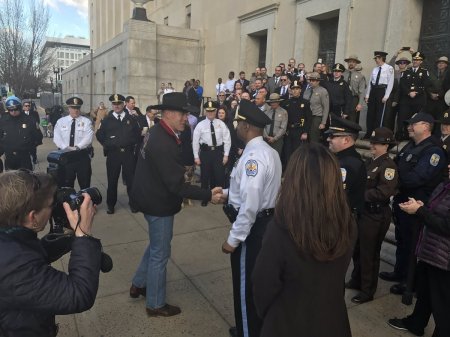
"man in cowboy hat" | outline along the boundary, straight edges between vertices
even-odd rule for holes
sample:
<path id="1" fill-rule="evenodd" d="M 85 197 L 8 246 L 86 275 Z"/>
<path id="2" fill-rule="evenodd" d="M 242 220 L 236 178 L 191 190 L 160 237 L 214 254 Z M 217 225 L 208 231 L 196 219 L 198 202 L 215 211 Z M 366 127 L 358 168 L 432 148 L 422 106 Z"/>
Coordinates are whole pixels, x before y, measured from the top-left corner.
<path id="1" fill-rule="evenodd" d="M 321 139 L 321 134 L 325 129 L 329 115 L 330 103 L 329 95 L 327 90 L 320 85 L 321 77 L 320 73 L 315 72 L 307 74 L 307 78 L 311 87 L 311 88 L 306 90 L 310 90 L 310 97 L 309 99 L 312 116 L 311 124 L 309 134 L 309 140 L 312 141 L 319 142 Z M 305 95 L 302 97 L 306 99 Z"/>
<path id="2" fill-rule="evenodd" d="M 146 297 L 146 311 L 149 316 L 160 316 L 167 317 L 179 314 L 181 309 L 166 302 L 166 283 L 167 263 L 170 256 L 173 230 L 174 215 L 180 211 L 183 198 L 202 200 L 210 200 L 217 203 L 220 199 L 222 188 L 217 188 L 212 190 L 202 189 L 197 186 L 186 183 L 184 178 L 185 170 L 180 150 L 181 142 L 179 135 L 185 128 L 189 112 L 194 109 L 188 105 L 187 98 L 183 93 L 174 92 L 165 94 L 160 105 L 153 106 L 149 108 L 162 111 L 160 121 L 151 128 L 146 134 L 141 148 L 139 152 L 134 181 L 130 196 L 133 206 L 143 213 L 148 223 L 150 242 L 135 273 L 130 290 L 130 296 L 136 298 L 141 295 Z"/>
<path id="3" fill-rule="evenodd" d="M 106 164 L 108 184 L 107 191 L 107 213 L 112 215 L 115 211 L 115 205 L 117 201 L 117 189 L 120 172 L 122 171 L 122 176 L 126 184 L 128 197 L 130 195 L 136 162 L 135 157 L 136 145 L 140 142 L 141 136 L 141 131 L 137 123 L 134 118 L 124 111 L 124 106 L 125 96 L 118 94 L 114 94 L 109 97 L 109 101 L 112 103 L 113 110 L 102 121 L 96 133 L 97 140 L 102 144 L 106 158 Z M 130 210 L 135 213 L 136 211 L 130 203 Z"/>
<path id="4" fill-rule="evenodd" d="M 58 149 L 67 151 L 71 151 L 71 160 L 64 167 L 65 171 L 64 178 L 64 184 L 61 186 L 70 187 L 74 187 L 75 180 L 76 178 L 81 189 L 90 187 L 91 176 L 92 172 L 91 167 L 92 142 L 94 133 L 91 120 L 85 117 L 80 115 L 80 109 L 83 104 L 83 100 L 75 96 L 70 98 L 66 101 L 69 111 L 69 115 L 61 118 L 57 122 L 54 128 L 54 136 L 53 140 Z"/>
<path id="5" fill-rule="evenodd" d="M 349 120 L 354 121 L 358 123 L 359 119 L 359 114 L 363 107 L 364 101 L 364 97 L 366 90 L 366 83 L 365 76 L 356 70 L 356 66 L 361 63 L 357 55 L 351 55 L 347 58 L 343 60 L 347 63 L 347 68 L 342 75 L 344 79 L 348 84 L 350 88 L 352 96 L 351 111 L 352 112 L 348 117 Z"/>
<path id="6" fill-rule="evenodd" d="M 444 100 L 445 92 L 443 88 L 443 83 L 445 76 L 447 72 L 448 64 L 448 58 L 445 56 L 443 56 L 438 58 L 435 63 L 436 65 L 436 73 L 430 73 L 430 82 L 428 88 L 427 87 L 428 98 L 426 106 L 426 112 L 430 113 L 435 119 L 439 119 L 441 117 L 441 113 L 446 109 L 446 105 Z"/>
<path id="7" fill-rule="evenodd" d="M 270 105 L 270 109 L 267 109 L 264 113 L 271 119 L 271 123 L 265 127 L 263 135 L 264 139 L 278 152 L 281 157 L 282 150 L 283 146 L 283 142 L 284 136 L 286 132 L 288 121 L 288 112 L 279 105 L 283 101 L 278 93 L 272 93 L 267 103 Z M 285 77 L 288 75 L 283 75 L 281 77 Z"/>

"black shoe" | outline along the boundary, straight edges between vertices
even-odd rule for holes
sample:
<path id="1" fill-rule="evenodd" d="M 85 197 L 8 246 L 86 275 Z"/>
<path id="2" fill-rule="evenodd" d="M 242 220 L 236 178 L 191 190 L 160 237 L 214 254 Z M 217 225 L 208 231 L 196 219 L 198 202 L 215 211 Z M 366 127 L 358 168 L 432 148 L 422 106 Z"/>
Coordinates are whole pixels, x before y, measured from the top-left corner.
<path id="1" fill-rule="evenodd" d="M 201 204 L 202 207 L 206 207 L 208 203 L 207 201 L 202 201 Z"/>
<path id="2" fill-rule="evenodd" d="M 406 288 L 407 287 L 403 284 L 399 283 L 400 284 L 396 284 L 392 286 L 391 285 L 390 291 L 392 294 L 401 295 L 405 292 Z"/>
<path id="3" fill-rule="evenodd" d="M 350 279 L 349 281 L 345 283 L 345 288 L 348 289 L 360 290 L 360 284 L 353 279 Z"/>
<path id="4" fill-rule="evenodd" d="M 231 337 L 238 337 L 238 332 L 236 327 L 230 327 L 229 329 L 229 333 Z"/>
<path id="5" fill-rule="evenodd" d="M 166 303 L 162 308 L 155 309 L 147 308 L 146 309 L 147 315 L 152 317 L 157 316 L 169 317 L 177 315 L 181 313 L 181 309 L 177 306 L 174 306 Z"/>
<path id="6" fill-rule="evenodd" d="M 352 298 L 351 301 L 354 303 L 360 304 L 372 301 L 373 300 L 373 296 L 370 296 L 366 294 L 361 292 L 362 293 L 360 293 Z"/>
<path id="7" fill-rule="evenodd" d="M 392 319 L 389 319 L 388 321 L 388 325 L 395 329 L 405 331 L 407 331 L 416 336 L 423 336 L 424 334 L 423 328 L 420 332 L 414 331 L 409 328 L 408 327 L 406 323 L 405 318 L 402 319 L 396 318 Z"/>
<path id="8" fill-rule="evenodd" d="M 398 273 L 392 272 L 380 272 L 379 274 L 379 278 L 380 278 L 383 280 L 391 282 L 398 282 L 402 281 L 402 277 L 397 274 Z"/>
<path id="9" fill-rule="evenodd" d="M 106 212 L 108 213 L 106 214 L 114 214 L 115 212 L 115 211 L 114 207 L 108 207 Z"/>

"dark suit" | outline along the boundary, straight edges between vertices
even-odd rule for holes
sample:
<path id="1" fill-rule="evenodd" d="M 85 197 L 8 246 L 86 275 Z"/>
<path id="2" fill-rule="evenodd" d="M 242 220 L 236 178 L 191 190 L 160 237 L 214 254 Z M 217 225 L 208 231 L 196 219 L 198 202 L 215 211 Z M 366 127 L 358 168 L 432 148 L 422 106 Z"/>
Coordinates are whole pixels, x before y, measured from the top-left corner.
<path id="1" fill-rule="evenodd" d="M 275 89 L 275 93 L 278 93 L 280 96 L 280 98 L 285 100 L 289 99 L 289 85 L 284 86 L 286 87 L 284 94 L 282 94 L 282 90 L 283 86 L 280 86 Z"/>

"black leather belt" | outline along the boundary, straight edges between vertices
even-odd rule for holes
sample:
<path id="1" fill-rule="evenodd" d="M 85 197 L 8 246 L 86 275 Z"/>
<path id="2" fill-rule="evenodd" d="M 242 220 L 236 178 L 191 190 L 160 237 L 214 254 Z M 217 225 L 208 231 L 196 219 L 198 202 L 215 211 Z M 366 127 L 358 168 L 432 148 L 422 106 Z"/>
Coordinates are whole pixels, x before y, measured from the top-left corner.
<path id="1" fill-rule="evenodd" d="M 262 218 L 272 216 L 274 214 L 274 210 L 276 209 L 273 208 L 269 208 L 271 209 L 266 209 L 261 211 L 257 213 L 256 217 L 258 218 Z"/>
<path id="2" fill-rule="evenodd" d="M 209 146 L 206 144 L 200 144 L 200 149 L 203 151 L 210 151 L 219 150 L 223 150 L 224 147 L 223 144 L 218 146 Z"/>
<path id="3" fill-rule="evenodd" d="M 372 84 L 371 83 L 371 88 L 376 89 L 383 89 L 387 88 L 387 85 L 383 84 L 376 85 Z"/>

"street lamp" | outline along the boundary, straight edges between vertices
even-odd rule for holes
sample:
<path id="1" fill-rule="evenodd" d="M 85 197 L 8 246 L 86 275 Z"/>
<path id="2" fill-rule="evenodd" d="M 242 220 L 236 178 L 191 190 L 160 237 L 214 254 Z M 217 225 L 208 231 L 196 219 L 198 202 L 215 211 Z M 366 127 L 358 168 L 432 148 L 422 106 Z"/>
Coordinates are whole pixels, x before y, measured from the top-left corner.
<path id="1" fill-rule="evenodd" d="M 133 10 L 133 14 L 132 19 L 151 22 L 151 20 L 148 20 L 146 13 L 146 9 L 144 7 L 145 4 L 151 1 L 152 0 L 132 0 L 133 3 L 135 3 L 135 7 Z"/>
<path id="2" fill-rule="evenodd" d="M 58 67 L 53 66 L 53 71 L 55 75 L 55 84 L 56 92 L 58 92 L 58 75 L 60 71 Z"/>

